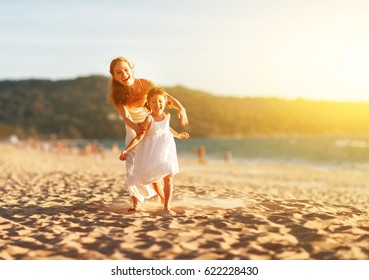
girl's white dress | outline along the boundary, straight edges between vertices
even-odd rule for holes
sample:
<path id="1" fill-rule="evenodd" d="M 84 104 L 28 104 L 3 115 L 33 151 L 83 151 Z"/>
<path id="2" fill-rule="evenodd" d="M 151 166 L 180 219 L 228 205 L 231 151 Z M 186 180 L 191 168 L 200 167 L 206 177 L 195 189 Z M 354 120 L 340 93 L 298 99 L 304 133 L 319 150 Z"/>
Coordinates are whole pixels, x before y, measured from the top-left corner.
<path id="1" fill-rule="evenodd" d="M 140 143 L 136 147 L 135 163 L 134 163 L 132 175 L 130 178 L 129 184 L 136 185 L 143 185 L 152 183 L 161 179 L 167 175 L 172 174 L 172 175 L 177 174 L 179 170 L 176 148 L 173 134 L 170 131 L 169 124 L 170 120 L 170 116 L 168 113 L 162 121 L 155 121 L 151 115 L 147 116 L 151 119 L 151 124 Z"/>
<path id="2" fill-rule="evenodd" d="M 157 194 L 151 185 L 137 185 L 132 183 L 132 176 L 133 170 L 135 163 L 135 155 L 136 149 L 135 149 L 129 153 L 128 157 L 125 162 L 126 164 L 126 175 L 127 177 L 126 182 L 126 186 L 131 196 L 135 196 L 140 202 L 144 202 L 144 200 L 153 197 Z M 137 108 L 127 108 L 134 122 L 142 122 L 146 117 L 149 113 L 149 111 L 143 107 Z M 132 129 L 126 125 L 126 136 L 125 140 L 126 146 L 131 142 L 134 137 L 136 137 L 136 132 Z"/>

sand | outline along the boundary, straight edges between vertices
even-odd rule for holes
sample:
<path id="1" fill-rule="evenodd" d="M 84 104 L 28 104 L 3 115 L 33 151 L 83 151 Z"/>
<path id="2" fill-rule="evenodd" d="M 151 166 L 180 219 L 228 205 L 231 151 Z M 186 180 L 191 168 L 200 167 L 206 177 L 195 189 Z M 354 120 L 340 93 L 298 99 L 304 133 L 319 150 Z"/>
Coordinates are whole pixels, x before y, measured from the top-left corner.
<path id="1" fill-rule="evenodd" d="M 124 163 L 118 160 L 118 154 L 107 152 L 104 157 L 92 155 L 73 155 L 41 151 L 27 148 L 17 149 L 1 143 L 0 148 L 0 259 L 53 259 L 57 260 L 68 259 L 150 259 L 207 259 L 211 260 L 254 259 L 369 259 L 369 172 L 352 169 L 340 170 L 274 164 L 209 162 L 205 165 L 199 165 L 195 159 L 180 159 L 180 173 L 174 178 L 175 186 L 171 213 L 164 212 L 158 201 L 147 201 L 139 212 L 127 212 L 130 202 L 128 193 L 124 186 Z"/>

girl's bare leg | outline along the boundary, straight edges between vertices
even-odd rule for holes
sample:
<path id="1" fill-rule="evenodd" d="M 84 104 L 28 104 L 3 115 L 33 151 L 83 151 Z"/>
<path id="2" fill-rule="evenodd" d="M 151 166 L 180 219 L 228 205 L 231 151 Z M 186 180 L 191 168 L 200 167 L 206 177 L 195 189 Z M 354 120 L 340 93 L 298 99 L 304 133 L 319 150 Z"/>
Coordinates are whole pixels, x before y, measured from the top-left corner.
<path id="1" fill-rule="evenodd" d="M 171 175 L 167 175 L 169 176 L 164 177 L 164 210 L 168 210 L 167 211 L 171 210 L 170 208 L 172 196 L 173 190 L 173 176 Z"/>
<path id="2" fill-rule="evenodd" d="M 163 204 L 165 200 L 164 195 L 162 184 L 158 182 L 153 182 L 155 183 L 152 183 L 154 189 L 160 198 L 162 204 Z"/>

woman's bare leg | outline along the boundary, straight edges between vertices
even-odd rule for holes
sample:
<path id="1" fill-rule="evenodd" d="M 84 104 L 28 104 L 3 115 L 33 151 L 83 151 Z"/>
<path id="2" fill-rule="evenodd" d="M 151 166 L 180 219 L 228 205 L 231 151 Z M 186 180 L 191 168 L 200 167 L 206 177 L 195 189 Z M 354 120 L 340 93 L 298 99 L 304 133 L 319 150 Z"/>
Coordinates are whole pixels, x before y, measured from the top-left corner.
<path id="1" fill-rule="evenodd" d="M 130 211 L 137 211 L 139 207 L 138 206 L 139 201 L 135 196 L 131 196 L 132 202 L 133 205 L 127 210 Z"/>

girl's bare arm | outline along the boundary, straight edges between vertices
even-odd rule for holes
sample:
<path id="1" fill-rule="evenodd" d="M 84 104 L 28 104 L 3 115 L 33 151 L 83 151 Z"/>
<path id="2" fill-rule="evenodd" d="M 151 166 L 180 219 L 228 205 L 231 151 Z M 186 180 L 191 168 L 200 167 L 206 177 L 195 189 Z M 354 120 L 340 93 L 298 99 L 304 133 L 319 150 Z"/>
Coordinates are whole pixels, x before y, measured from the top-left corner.
<path id="1" fill-rule="evenodd" d="M 177 117 L 181 120 L 181 124 L 182 126 L 186 126 L 188 125 L 188 121 L 187 114 L 185 109 L 179 101 L 173 97 L 168 94 L 167 97 L 168 101 L 171 105 L 173 108 L 178 110 Z"/>
<path id="2" fill-rule="evenodd" d="M 144 130 L 145 131 L 141 134 L 137 134 L 135 138 L 129 143 L 125 150 L 121 152 L 120 158 L 121 160 L 125 160 L 128 156 L 129 152 L 130 152 L 140 143 L 143 138 L 145 134 L 145 132 L 150 126 L 151 122 L 149 118 L 147 116 L 146 119 L 142 122 L 142 126 Z"/>
<path id="3" fill-rule="evenodd" d="M 170 127 L 170 130 L 174 137 L 179 139 L 183 139 L 183 138 L 187 139 L 189 138 L 189 134 L 187 132 L 183 132 L 179 133 L 175 131 L 175 130 Z"/>

